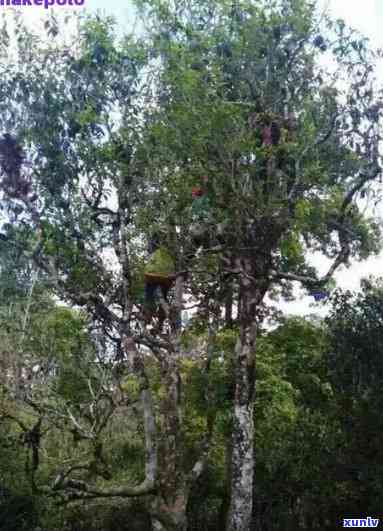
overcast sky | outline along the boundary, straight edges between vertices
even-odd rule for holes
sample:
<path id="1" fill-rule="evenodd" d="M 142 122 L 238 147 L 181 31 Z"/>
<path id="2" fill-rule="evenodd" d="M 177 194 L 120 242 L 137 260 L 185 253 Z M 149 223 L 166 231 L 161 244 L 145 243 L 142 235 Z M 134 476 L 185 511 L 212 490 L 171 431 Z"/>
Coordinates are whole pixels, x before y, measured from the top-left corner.
<path id="1" fill-rule="evenodd" d="M 374 47 L 383 47 L 383 0 L 318 0 L 318 4 L 321 8 L 327 7 L 334 17 L 343 17 L 347 23 L 360 31 L 369 37 Z M 383 275 L 383 253 L 378 257 L 374 257 L 364 262 L 353 264 L 351 268 L 341 270 L 337 273 L 336 278 L 338 285 L 344 288 L 357 289 L 361 278 L 371 274 L 378 275 Z M 85 0 L 86 9 L 93 11 L 99 10 L 104 14 L 111 14 L 115 16 L 122 30 L 126 28 L 131 28 L 134 23 L 132 11 L 129 0 Z M 290 313 L 306 314 L 314 311 L 325 312 L 325 307 L 312 306 L 312 299 L 308 297 L 303 297 L 292 303 L 281 303 L 282 309 Z M 47 10 L 41 7 L 26 7 L 21 10 L 33 25 L 39 18 L 47 16 Z M 314 263 L 324 272 L 328 263 L 319 257 Z M 383 69 L 379 77 L 383 80 Z M 79 7 L 74 9 L 84 9 Z M 56 8 L 60 11 L 64 9 Z"/>

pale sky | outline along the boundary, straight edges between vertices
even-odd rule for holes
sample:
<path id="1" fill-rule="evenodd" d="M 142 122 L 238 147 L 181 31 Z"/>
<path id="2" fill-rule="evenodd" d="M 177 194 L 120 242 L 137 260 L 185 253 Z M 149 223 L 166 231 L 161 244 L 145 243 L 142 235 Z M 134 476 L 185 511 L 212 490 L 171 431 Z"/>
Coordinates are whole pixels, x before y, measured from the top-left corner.
<path id="1" fill-rule="evenodd" d="M 369 37 L 374 47 L 383 47 L 383 0 L 318 0 L 318 6 L 323 7 L 328 7 L 333 16 L 344 18 L 347 23 L 362 32 L 365 36 Z M 358 289 L 360 278 L 373 274 L 378 276 L 383 274 L 383 253 L 378 257 L 374 257 L 364 262 L 353 264 L 351 268 L 340 270 L 335 277 L 340 287 L 352 289 Z M 104 14 L 110 14 L 115 16 L 122 31 L 131 29 L 134 24 L 133 14 L 129 0 L 85 0 L 85 8 L 92 12 L 99 10 Z M 302 297 L 292 303 L 280 303 L 281 309 L 288 313 L 301 314 L 316 312 L 323 314 L 327 311 L 323 305 L 312 306 L 312 297 Z M 48 10 L 35 6 L 18 8 L 33 26 L 37 24 L 39 19 L 46 17 Z M 326 261 L 320 258 L 314 262 L 324 273 L 326 267 Z M 57 12 L 63 13 L 67 10 L 80 10 L 84 8 L 78 7 L 71 8 L 57 8 Z M 8 10 L 13 8 L 0 7 L 0 10 Z M 383 68 L 379 76 L 383 80 Z"/>

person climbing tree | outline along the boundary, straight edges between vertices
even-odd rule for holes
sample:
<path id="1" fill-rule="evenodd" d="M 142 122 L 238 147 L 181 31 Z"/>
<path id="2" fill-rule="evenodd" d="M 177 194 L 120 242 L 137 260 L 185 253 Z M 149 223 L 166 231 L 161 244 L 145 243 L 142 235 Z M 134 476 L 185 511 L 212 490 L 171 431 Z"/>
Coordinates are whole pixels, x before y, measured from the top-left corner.
<path id="1" fill-rule="evenodd" d="M 147 323 L 151 322 L 153 318 L 157 313 L 159 327 L 160 331 L 169 312 L 167 302 L 168 293 L 174 282 L 175 278 L 175 261 L 169 252 L 165 247 L 160 245 L 160 240 L 157 234 L 150 239 L 148 250 L 150 254 L 148 262 L 144 270 L 145 298 L 144 297 L 145 316 Z"/>
<path id="2" fill-rule="evenodd" d="M 282 193 L 286 192 L 281 186 L 287 186 L 287 192 L 288 194 L 295 181 L 295 161 L 291 156 L 289 147 L 294 140 L 295 132 L 297 125 L 296 117 L 291 113 L 286 113 L 286 116 L 263 112 L 265 113 L 253 113 L 249 116 L 248 123 L 258 140 L 258 146 L 263 148 L 263 153 L 258 162 L 258 178 L 263 181 L 263 191 L 265 197 L 269 197 L 271 192 L 275 193 L 279 189 Z"/>

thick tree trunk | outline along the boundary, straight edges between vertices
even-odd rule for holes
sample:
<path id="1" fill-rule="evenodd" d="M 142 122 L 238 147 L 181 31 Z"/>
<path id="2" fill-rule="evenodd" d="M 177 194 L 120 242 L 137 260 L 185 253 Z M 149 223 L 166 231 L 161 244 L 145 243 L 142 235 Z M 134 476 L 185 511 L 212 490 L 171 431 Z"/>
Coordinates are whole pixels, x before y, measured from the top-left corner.
<path id="1" fill-rule="evenodd" d="M 252 516 L 254 459 L 254 428 L 253 413 L 254 405 L 253 378 L 249 376 L 249 363 L 253 355 L 248 341 L 243 342 L 239 338 L 236 349 L 237 364 L 236 373 L 236 386 L 234 404 L 232 443 L 231 486 L 231 498 L 227 526 L 227 531 L 249 531 Z"/>
<path id="2" fill-rule="evenodd" d="M 235 388 L 233 413 L 231 473 L 230 484 L 231 496 L 227 524 L 227 531 L 249 531 L 252 518 L 254 468 L 255 463 L 254 452 L 254 403 L 255 371 L 255 345 L 257 330 L 257 312 L 265 291 L 264 287 L 257 287 L 251 279 L 256 277 L 251 260 L 247 259 L 241 265 L 246 272 L 241 279 L 239 305 L 240 334 L 235 349 Z"/>
<path id="3" fill-rule="evenodd" d="M 186 509 L 188 488 L 187 487 L 187 475 L 183 468 L 183 456 L 184 448 L 181 429 L 182 418 L 181 405 L 181 381 L 179 372 L 180 344 L 180 304 L 176 309 L 175 319 L 172 324 L 174 332 L 172 338 L 173 349 L 161 362 L 162 383 L 166 391 L 166 395 L 162 398 L 160 406 L 160 419 L 161 433 L 159 443 L 159 495 L 153 504 L 154 523 L 155 529 L 167 531 L 186 531 L 187 527 Z M 181 299 L 182 289 L 182 281 L 178 278 L 177 289 L 178 298 Z"/>
<path id="4" fill-rule="evenodd" d="M 170 340 L 172 347 L 166 354 L 160 358 L 161 376 L 162 385 L 166 391 L 161 400 L 159 409 L 160 415 L 159 460 L 158 483 L 158 494 L 152 501 L 150 509 L 153 519 L 152 523 L 155 531 L 187 531 L 187 520 L 186 509 L 192 485 L 204 469 L 209 446 L 210 438 L 202 446 L 199 457 L 191 470 L 185 470 L 185 447 L 181 428 L 182 424 L 180 361 L 182 357 L 181 338 L 181 318 L 183 294 L 183 278 L 178 276 L 176 282 L 176 298 L 171 317 L 171 332 Z M 207 434 L 211 435 L 208 420 Z"/>

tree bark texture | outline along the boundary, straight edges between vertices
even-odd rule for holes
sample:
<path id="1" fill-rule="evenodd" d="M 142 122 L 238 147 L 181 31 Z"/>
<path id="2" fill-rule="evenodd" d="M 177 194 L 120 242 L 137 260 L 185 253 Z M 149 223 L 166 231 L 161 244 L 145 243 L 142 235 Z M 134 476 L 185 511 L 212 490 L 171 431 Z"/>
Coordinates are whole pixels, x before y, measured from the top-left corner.
<path id="1" fill-rule="evenodd" d="M 161 379 L 166 393 L 160 404 L 160 427 L 159 446 L 159 473 L 158 482 L 159 492 L 156 500 L 153 500 L 152 512 L 156 528 L 168 531 L 186 531 L 187 527 L 186 508 L 188 495 L 187 480 L 187 475 L 183 468 L 182 458 L 183 454 L 183 445 L 181 431 L 181 381 L 179 371 L 179 362 L 180 354 L 178 318 L 172 339 L 173 349 L 161 361 Z M 183 288 L 178 286 L 179 291 Z"/>
<path id="2" fill-rule="evenodd" d="M 236 374 L 236 387 L 234 400 L 231 469 L 231 498 L 227 526 L 227 531 L 249 531 L 252 515 L 253 476 L 254 466 L 254 423 L 253 416 L 254 406 L 253 379 L 248 377 L 249 360 L 252 356 L 249 343 L 244 344 L 239 338 L 236 348 L 237 363 Z"/>
<path id="3" fill-rule="evenodd" d="M 235 388 L 233 414 L 231 457 L 231 476 L 230 480 L 231 496 L 227 524 L 227 531 L 249 531 L 252 519 L 253 485 L 255 460 L 254 451 L 254 400 L 255 378 L 255 345 L 257 330 L 257 313 L 264 295 L 265 290 L 264 286 L 258 287 L 254 284 L 250 260 L 243 263 L 246 273 L 243 277 L 240 288 L 241 297 L 240 304 L 240 332 L 235 349 Z"/>

